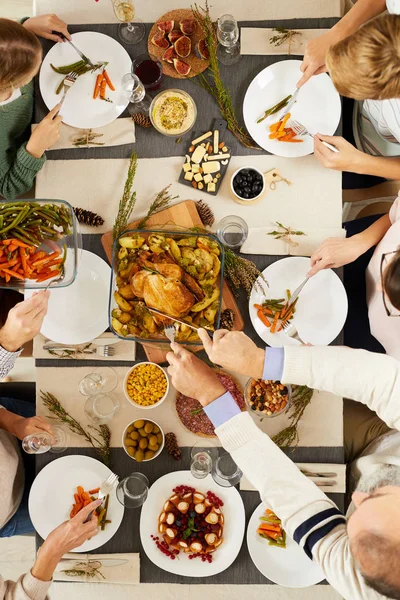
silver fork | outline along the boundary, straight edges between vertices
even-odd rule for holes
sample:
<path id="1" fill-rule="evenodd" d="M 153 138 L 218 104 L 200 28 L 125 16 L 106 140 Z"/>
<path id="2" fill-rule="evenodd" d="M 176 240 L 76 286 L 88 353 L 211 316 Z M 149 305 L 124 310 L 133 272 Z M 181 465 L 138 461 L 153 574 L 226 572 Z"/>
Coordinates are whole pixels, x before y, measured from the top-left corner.
<path id="1" fill-rule="evenodd" d="M 288 321 L 284 322 L 282 322 L 282 328 L 285 334 L 299 341 L 303 344 L 304 344 L 304 342 L 299 336 L 296 328 L 293 324 Z"/>
<path id="2" fill-rule="evenodd" d="M 117 475 L 112 472 L 107 479 L 103 481 L 101 485 L 99 490 L 98 499 L 104 500 L 106 496 L 112 492 L 118 485 L 119 479 Z M 91 511 L 87 518 L 84 522 L 85 523 L 89 522 L 92 516 L 94 511 Z"/>
<path id="3" fill-rule="evenodd" d="M 112 357 L 115 353 L 115 348 L 110 345 L 106 345 L 102 346 L 97 346 L 91 350 L 92 354 L 98 354 L 105 357 Z M 76 348 L 76 346 L 64 346 L 57 344 L 46 344 L 43 346 L 43 350 L 71 350 Z"/>
<path id="4" fill-rule="evenodd" d="M 296 134 L 297 135 L 307 135 L 313 138 L 315 137 L 315 135 L 310 133 L 304 125 L 293 119 L 289 119 L 288 124 L 287 122 L 287 127 L 291 128 Z M 336 147 L 331 144 L 327 143 L 329 142 L 322 141 L 323 146 L 324 145 L 332 151 L 336 153 L 340 152 L 339 151 Z"/>
<path id="5" fill-rule="evenodd" d="M 63 91 L 63 95 L 60 102 L 61 107 L 65 99 L 66 95 L 68 91 L 76 81 L 78 77 L 78 75 L 76 72 L 72 71 L 72 72 L 68 74 L 65 78 L 63 82 L 64 89 Z"/>
<path id="6" fill-rule="evenodd" d="M 169 339 L 170 343 L 173 343 L 175 340 L 175 336 L 176 332 L 175 328 L 173 324 L 169 324 L 171 325 L 164 325 L 164 332 L 167 338 Z"/>

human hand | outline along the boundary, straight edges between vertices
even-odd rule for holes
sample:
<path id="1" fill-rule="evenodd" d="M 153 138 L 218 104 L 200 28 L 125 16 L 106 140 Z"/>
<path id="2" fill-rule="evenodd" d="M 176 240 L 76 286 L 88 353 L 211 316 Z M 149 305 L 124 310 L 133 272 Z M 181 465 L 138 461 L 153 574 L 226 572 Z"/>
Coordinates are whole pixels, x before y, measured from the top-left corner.
<path id="1" fill-rule="evenodd" d="M 9 311 L 5 325 L 0 330 L 0 345 L 6 350 L 10 352 L 15 352 L 27 342 L 34 338 L 40 331 L 43 320 L 47 312 L 48 302 L 50 295 L 50 291 L 41 291 L 30 298 L 17 304 Z"/>
<path id="2" fill-rule="evenodd" d="M 60 130 L 62 121 L 62 117 L 57 114 L 61 107 L 59 102 L 38 125 L 32 133 L 26 147 L 27 152 L 36 158 L 41 158 L 44 152 L 56 143 L 60 137 Z"/>
<path id="3" fill-rule="evenodd" d="M 304 55 L 303 61 L 299 69 L 303 72 L 303 75 L 297 84 L 297 88 L 303 86 L 312 76 L 328 71 L 325 63 L 325 59 L 328 49 L 337 41 L 332 31 L 330 31 L 322 35 L 321 35 L 314 39 L 307 42 Z"/>
<path id="4" fill-rule="evenodd" d="M 54 440 L 54 435 L 53 430 L 49 422 L 44 418 L 40 416 L 36 416 L 29 418 L 27 418 L 14 414 L 14 419 L 13 419 L 10 433 L 16 436 L 18 439 L 23 440 L 27 436 L 33 434 L 37 434 L 45 432 L 50 434 Z"/>
<path id="5" fill-rule="evenodd" d="M 213 340 L 210 339 L 205 329 L 199 329 L 198 334 L 203 344 L 205 350 L 209 358 L 213 363 L 221 366 L 229 370 L 256 378 L 262 378 L 265 355 L 265 351 L 257 347 L 255 343 L 247 336 L 242 332 L 235 331 L 231 332 L 223 329 L 214 332 Z"/>
<path id="6" fill-rule="evenodd" d="M 57 42 L 63 42 L 66 40 L 61 37 L 51 32 L 55 31 L 63 33 L 67 39 L 71 40 L 71 36 L 68 31 L 66 23 L 60 19 L 54 14 L 47 14 L 34 17 L 32 17 L 23 23 L 23 26 L 38 36 Z"/>
<path id="7" fill-rule="evenodd" d="M 364 154 L 358 150 L 351 144 L 342 137 L 338 136 L 330 136 L 319 134 L 314 135 L 314 154 L 319 161 L 324 167 L 342 171 L 359 172 L 360 166 L 364 159 Z M 332 151 L 323 144 L 322 141 L 326 141 L 334 146 L 338 149 L 337 153 Z"/>
<path id="8" fill-rule="evenodd" d="M 350 238 L 329 238 L 323 242 L 319 248 L 313 253 L 310 260 L 311 268 L 306 277 L 311 277 L 321 270 L 328 268 L 338 268 L 354 261 L 363 253 L 364 249 L 362 245 L 357 238 L 357 235 Z"/>
<path id="9" fill-rule="evenodd" d="M 169 352 L 166 357 L 170 365 L 167 373 L 171 376 L 173 387 L 186 396 L 197 399 L 204 406 L 215 400 L 224 394 L 226 390 L 219 380 L 212 368 L 177 343 L 171 343 L 171 348 L 174 352 Z"/>

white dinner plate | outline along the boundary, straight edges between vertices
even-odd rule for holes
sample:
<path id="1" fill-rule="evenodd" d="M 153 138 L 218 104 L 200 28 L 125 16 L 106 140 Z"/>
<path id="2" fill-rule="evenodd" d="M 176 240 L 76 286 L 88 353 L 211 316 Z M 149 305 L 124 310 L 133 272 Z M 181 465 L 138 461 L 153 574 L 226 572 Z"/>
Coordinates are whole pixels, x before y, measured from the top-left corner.
<path id="1" fill-rule="evenodd" d="M 110 266 L 100 257 L 86 250 L 82 250 L 79 258 L 77 278 L 69 287 L 54 289 L 50 289 L 50 296 L 47 313 L 44 319 L 41 332 L 46 338 L 61 344 L 79 344 L 87 342 L 99 336 L 108 328 L 108 301 L 111 272 Z M 35 290 L 25 290 L 25 298 L 29 298 L 34 294 Z"/>
<path id="2" fill-rule="evenodd" d="M 107 35 L 95 32 L 82 32 L 72 34 L 72 41 L 94 64 L 98 62 L 108 62 L 106 69 L 116 90 L 112 92 L 107 86 L 107 95 L 113 103 L 99 99 L 93 100 L 93 92 L 96 79 L 99 70 L 93 73 L 89 72 L 79 77 L 67 94 L 60 113 L 65 124 L 78 128 L 92 128 L 101 127 L 113 121 L 124 111 L 129 101 L 122 91 L 122 79 L 125 74 L 130 73 L 132 61 L 129 55 L 119 42 Z M 50 64 L 57 67 L 75 63 L 81 59 L 68 42 L 55 44 L 47 54 L 44 59 L 40 69 L 39 82 L 40 92 L 49 111 L 60 101 L 62 93 L 57 96 L 56 91 L 58 85 L 64 76 L 53 71 Z"/>
<path id="3" fill-rule="evenodd" d="M 273 154 L 285 157 L 296 157 L 303 156 L 313 153 L 314 147 L 314 140 L 309 136 L 302 136 L 303 143 L 287 143 L 269 139 L 269 126 L 278 121 L 279 113 L 271 116 L 258 124 L 257 120 L 270 108 L 295 91 L 297 83 L 302 75 L 300 70 L 301 60 L 285 60 L 273 64 L 262 70 L 253 80 L 247 90 L 244 101 L 243 110 L 244 119 L 248 132 L 258 145 Z M 334 135 L 340 121 L 341 109 L 340 97 L 328 75 L 324 73 L 312 77 L 300 90 L 295 104 L 290 111 L 292 117 L 303 125 L 313 134 L 319 133 L 327 135 Z"/>
<path id="4" fill-rule="evenodd" d="M 234 562 L 241 548 L 245 529 L 245 513 L 242 499 L 238 491 L 234 488 L 223 488 L 216 484 L 210 475 L 201 480 L 194 478 L 189 471 L 180 471 L 164 475 L 151 486 L 148 497 L 142 508 L 140 523 L 140 532 L 141 542 L 147 556 L 155 565 L 164 570 L 181 576 L 192 577 L 206 577 L 218 574 L 226 569 Z M 150 535 L 157 535 L 158 525 L 158 519 L 164 503 L 173 493 L 173 488 L 180 485 L 188 485 L 205 494 L 209 490 L 215 493 L 225 503 L 222 509 L 225 519 L 222 544 L 212 555 L 213 559 L 212 563 L 204 562 L 198 559 L 191 560 L 184 553 L 180 553 L 179 560 L 172 560 L 160 552 L 152 539 Z"/>
<path id="5" fill-rule="evenodd" d="M 29 514 L 36 532 L 44 539 L 57 527 L 68 519 L 73 505 L 77 486 L 82 486 L 86 491 L 99 487 L 103 481 L 107 479 L 112 472 L 104 464 L 93 458 L 81 455 L 71 455 L 62 457 L 54 460 L 45 466 L 35 478 L 30 491 L 28 503 Z M 118 502 L 115 489 L 110 495 L 107 517 L 111 521 L 102 532 L 99 528 L 98 534 L 72 551 L 74 552 L 87 552 L 98 548 L 110 540 L 117 531 L 122 521 L 124 513 L 124 507 Z"/>
<path id="6" fill-rule="evenodd" d="M 267 540 L 260 537 L 257 533 L 257 529 L 260 523 L 259 519 L 267 508 L 271 508 L 266 504 L 262 502 L 255 510 L 249 522 L 247 532 L 247 544 L 250 556 L 257 569 L 269 580 L 279 585 L 291 588 L 300 588 L 314 585 L 326 579 L 320 567 L 310 560 L 302 549 L 288 535 L 285 549 L 275 547 L 269 545 Z"/>
<path id="7" fill-rule="evenodd" d="M 337 275 L 330 268 L 320 271 L 310 279 L 299 295 L 294 316 L 291 321 L 295 326 L 301 339 L 306 343 L 314 345 L 329 345 L 340 333 L 347 317 L 348 305 L 347 295 L 343 284 Z M 275 262 L 267 267 L 263 272 L 263 276 L 267 280 L 269 287 L 262 283 L 267 298 L 272 299 L 286 298 L 286 289 L 292 292 L 301 284 L 310 268 L 310 259 L 303 257 L 288 257 Z M 300 345 L 299 341 L 288 336 L 282 331 L 271 334 L 270 329 L 265 326 L 258 317 L 254 304 L 261 304 L 266 297 L 259 291 L 254 286 L 250 295 L 249 306 L 250 317 L 254 328 L 264 342 L 273 347 L 281 347 L 285 345 Z"/>

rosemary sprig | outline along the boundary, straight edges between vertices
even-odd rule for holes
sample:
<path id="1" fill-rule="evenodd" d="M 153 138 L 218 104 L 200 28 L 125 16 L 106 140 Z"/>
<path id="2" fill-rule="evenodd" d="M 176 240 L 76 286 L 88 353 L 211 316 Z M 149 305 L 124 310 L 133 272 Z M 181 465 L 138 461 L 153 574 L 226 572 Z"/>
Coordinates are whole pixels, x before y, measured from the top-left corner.
<path id="1" fill-rule="evenodd" d="M 93 560 L 89 560 L 86 562 L 77 562 L 74 568 L 60 571 L 71 577 L 84 577 L 93 578 L 97 575 L 106 580 L 106 578 L 100 570 L 103 564 L 99 561 Z"/>
<path id="2" fill-rule="evenodd" d="M 279 230 L 273 230 L 272 232 L 268 232 L 267 235 L 273 236 L 276 239 L 281 239 L 286 242 L 287 242 L 289 250 L 290 255 L 290 248 L 295 247 L 299 245 L 294 239 L 293 241 L 293 236 L 302 236 L 306 235 L 303 231 L 297 230 L 293 230 L 291 227 L 287 227 L 280 223 L 276 221 L 276 225 L 278 226 Z"/>
<path id="3" fill-rule="evenodd" d="M 306 386 L 296 386 L 292 385 L 292 403 L 289 415 L 290 425 L 282 430 L 271 439 L 281 448 L 287 448 L 293 445 L 293 449 L 298 445 L 299 441 L 298 428 L 298 424 L 311 400 L 314 391 Z"/>
<path id="4" fill-rule="evenodd" d="M 173 201 L 180 197 L 177 195 L 173 196 L 169 193 L 169 189 L 171 185 L 171 183 L 158 193 L 155 199 L 152 203 L 149 208 L 146 216 L 141 220 L 137 226 L 138 229 L 145 229 L 151 216 L 160 211 L 168 208 Z"/>
<path id="5" fill-rule="evenodd" d="M 59 352 L 57 350 L 47 349 L 47 351 L 50 355 L 55 356 L 61 358 L 67 358 L 71 359 L 78 358 L 80 354 L 87 354 L 91 355 L 96 353 L 96 348 L 91 348 L 92 344 L 88 343 L 82 348 L 66 349 Z"/>
<path id="6" fill-rule="evenodd" d="M 228 124 L 228 128 L 239 141 L 246 147 L 256 149 L 260 149 L 248 134 L 239 124 L 233 105 L 229 89 L 224 84 L 221 77 L 217 52 L 218 43 L 216 35 L 215 28 L 209 13 L 209 9 L 208 0 L 205 0 L 205 8 L 199 6 L 195 3 L 192 7 L 193 14 L 201 29 L 209 50 L 210 56 L 210 64 L 207 71 L 208 75 L 201 74 L 194 78 L 196 82 L 215 98 L 220 109 L 221 113 Z"/>
<path id="7" fill-rule="evenodd" d="M 91 145 L 95 145 L 102 146 L 106 144 L 94 141 L 96 139 L 105 135 L 101 133 L 94 133 L 91 128 L 87 130 L 82 130 L 76 135 L 72 138 L 72 144 L 77 147 L 87 146 Z"/>
<path id="8" fill-rule="evenodd" d="M 290 57 L 291 51 L 291 46 L 293 39 L 297 36 L 301 36 L 302 34 L 300 31 L 290 30 L 280 26 L 272 29 L 278 34 L 273 36 L 269 40 L 272 46 L 278 47 L 282 45 L 283 43 L 288 42 L 288 54 Z"/>
<path id="9" fill-rule="evenodd" d="M 41 391 L 41 399 L 44 405 L 51 414 L 50 418 L 58 421 L 68 426 L 71 432 L 83 437 L 96 451 L 104 464 L 108 465 L 110 458 L 110 442 L 111 434 L 107 425 L 100 425 L 99 427 L 89 426 L 96 433 L 98 437 L 96 437 L 92 434 L 88 433 L 75 418 L 70 415 L 64 408 L 58 399 L 51 393 Z"/>
<path id="10" fill-rule="evenodd" d="M 192 410 L 190 413 L 191 416 L 195 416 L 202 413 L 204 409 L 203 408 L 202 406 L 201 408 Z"/>
<path id="11" fill-rule="evenodd" d="M 124 188 L 124 192 L 120 201 L 118 210 L 113 227 L 113 238 L 115 241 L 122 231 L 127 227 L 129 219 L 136 202 L 136 191 L 131 192 L 135 176 L 136 175 L 137 163 L 138 158 L 136 152 L 133 152 L 130 158 L 130 160 L 127 177 Z"/>

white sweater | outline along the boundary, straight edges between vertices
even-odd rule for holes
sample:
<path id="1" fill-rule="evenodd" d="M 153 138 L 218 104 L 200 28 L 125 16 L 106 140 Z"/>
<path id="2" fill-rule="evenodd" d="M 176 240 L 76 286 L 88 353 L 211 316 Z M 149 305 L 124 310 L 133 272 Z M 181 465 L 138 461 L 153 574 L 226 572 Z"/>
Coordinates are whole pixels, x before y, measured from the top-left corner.
<path id="1" fill-rule="evenodd" d="M 322 569 L 329 583 L 347 600 L 376 600 L 384 597 L 365 585 L 362 575 L 357 568 L 350 552 L 349 541 L 346 530 L 346 520 L 334 503 L 317 486 L 301 473 L 294 463 L 256 425 L 248 413 L 241 413 L 217 428 L 216 432 L 224 448 L 229 452 L 255 488 L 282 520 L 285 530 Z M 328 347 L 304 347 L 286 346 L 284 368 L 282 382 L 308 386 L 362 402 L 378 414 L 390 427 L 400 430 L 400 363 L 391 357 L 348 348 Z M 389 434 L 391 442 L 387 454 L 383 450 L 375 455 L 358 459 L 354 467 L 364 475 L 379 464 L 394 464 L 396 453 L 400 463 L 400 433 Z"/>

